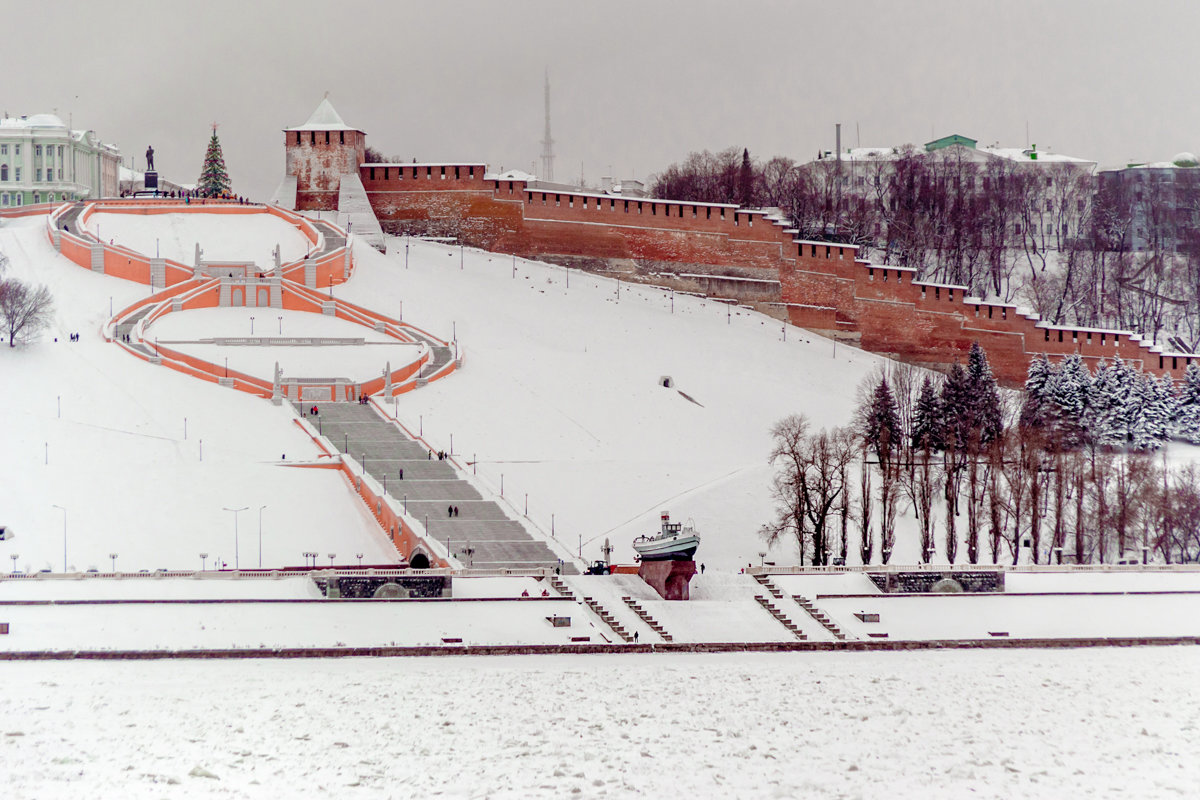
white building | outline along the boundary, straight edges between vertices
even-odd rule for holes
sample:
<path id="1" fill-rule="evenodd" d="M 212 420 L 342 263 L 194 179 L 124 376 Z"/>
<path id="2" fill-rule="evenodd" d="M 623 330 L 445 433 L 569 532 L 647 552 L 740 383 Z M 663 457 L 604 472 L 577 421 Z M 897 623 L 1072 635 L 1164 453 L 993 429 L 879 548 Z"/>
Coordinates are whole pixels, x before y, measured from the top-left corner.
<path id="1" fill-rule="evenodd" d="M 101 142 L 94 132 L 89 130 L 70 130 L 57 116 L 50 114 L 0 118 L 0 207 L 12 207 L 47 202 L 118 195 L 120 151 L 114 146 Z"/>

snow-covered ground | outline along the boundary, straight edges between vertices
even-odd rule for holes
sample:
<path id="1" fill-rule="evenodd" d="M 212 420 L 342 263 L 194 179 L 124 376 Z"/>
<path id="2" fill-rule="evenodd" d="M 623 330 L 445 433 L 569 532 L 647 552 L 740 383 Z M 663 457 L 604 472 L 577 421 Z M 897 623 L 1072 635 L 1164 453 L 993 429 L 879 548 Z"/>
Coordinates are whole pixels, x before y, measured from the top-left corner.
<path id="1" fill-rule="evenodd" d="M 0 523 L 10 527 L 15 537 L 0 543 L 3 568 L 20 570 L 110 568 L 114 552 L 118 571 L 200 568 L 204 552 L 210 569 L 217 561 L 246 568 L 258 566 L 260 507 L 263 566 L 301 565 L 304 551 L 332 552 L 348 563 L 361 551 L 366 563 L 395 562 L 397 555 L 370 514 L 335 471 L 289 468 L 286 463 L 314 458 L 320 452 L 295 424 L 290 409 L 137 360 L 101 339 L 100 330 L 109 313 L 149 294 L 148 287 L 86 271 L 55 254 L 45 235 L 43 217 L 0 224 L 0 250 L 10 257 L 9 276 L 49 286 L 55 298 L 55 322 L 39 341 L 26 347 L 0 347 Z M 68 341 L 71 332 L 81 333 L 80 342 Z"/>
<path id="2" fill-rule="evenodd" d="M 357 274 L 339 293 L 353 301 L 393 315 L 403 300 L 405 319 L 449 340 L 455 334 L 464 352 L 464 369 L 450 378 L 399 398 L 399 419 L 415 430 L 420 424 L 432 445 L 449 450 L 452 433 L 455 453 L 478 464 L 479 476 L 498 491 L 503 474 L 505 495 L 522 514 L 527 493 L 530 518 L 548 532 L 552 525 L 563 543 L 594 560 L 606 537 L 613 543 L 616 561 L 632 562 L 631 539 L 657 529 L 661 509 L 682 521 L 692 517 L 703 539 L 697 560 L 727 571 L 758 562 L 763 546 L 756 530 L 770 518 L 770 426 L 789 413 L 804 413 L 816 427 L 848 423 L 858 383 L 881 361 L 877 357 L 833 343 L 788 326 L 757 313 L 651 287 L 621 284 L 619 295 L 614 280 L 517 259 L 497 254 L 467 250 L 461 270 L 459 248 L 430 242 L 391 238 L 389 256 L 356 246 Z M 673 379 L 673 389 L 661 386 L 663 376 Z M 790 549 L 777 557 L 793 561 Z"/>
<path id="3" fill-rule="evenodd" d="M 111 241 L 150 256 L 156 255 L 188 265 L 194 265 L 196 244 L 200 245 L 204 261 L 252 261 L 265 270 L 274 266 L 274 248 L 279 245 L 283 263 L 303 258 L 312 246 L 307 238 L 294 226 L 284 220 L 266 213 L 254 214 L 161 214 L 147 215 L 97 212 L 88 219 L 85 228 L 105 241 Z"/>
<path id="4" fill-rule="evenodd" d="M 6 797 L 47 799 L 98 795 L 128 798 L 430 797 L 549 798 L 573 797 L 982 798 L 1176 798 L 1190 796 L 1200 781 L 1200 696 L 1200 649 L 1176 647 L 1031 651 L 593 656 L 338 660 L 0 663 L 0 716 Z"/>

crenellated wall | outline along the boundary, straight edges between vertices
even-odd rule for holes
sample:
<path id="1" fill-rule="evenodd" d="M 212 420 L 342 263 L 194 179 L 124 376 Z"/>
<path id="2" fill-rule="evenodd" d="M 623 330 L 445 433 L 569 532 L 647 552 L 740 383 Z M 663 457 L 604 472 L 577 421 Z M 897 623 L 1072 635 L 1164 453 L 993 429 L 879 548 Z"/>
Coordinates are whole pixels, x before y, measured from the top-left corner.
<path id="1" fill-rule="evenodd" d="M 1163 353 L 1131 332 L 1053 327 L 1011 305 L 968 297 L 965 287 L 917 282 L 913 270 L 873 265 L 859 259 L 855 246 L 797 240 L 785 222 L 762 211 L 721 204 L 692 203 L 532 188 L 520 180 L 483 179 L 479 164 L 363 165 L 359 171 L 379 219 L 453 235 L 474 246 L 529 257 L 576 257 L 664 262 L 707 274 L 690 275 L 707 289 L 782 302 L 790 322 L 911 363 L 939 367 L 964 360 L 972 342 L 978 341 L 987 351 L 997 377 L 1011 386 L 1023 382 L 1032 356 L 1043 353 L 1057 359 L 1078 352 L 1093 369 L 1102 360 L 1118 356 L 1147 371 L 1181 376 L 1194 355 Z"/>

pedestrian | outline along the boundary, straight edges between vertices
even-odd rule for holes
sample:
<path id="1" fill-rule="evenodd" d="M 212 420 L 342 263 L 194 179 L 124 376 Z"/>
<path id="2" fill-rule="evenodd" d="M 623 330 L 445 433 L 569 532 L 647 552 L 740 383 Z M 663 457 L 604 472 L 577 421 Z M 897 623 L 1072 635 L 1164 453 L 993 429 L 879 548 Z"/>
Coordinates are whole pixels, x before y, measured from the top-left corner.
<path id="1" fill-rule="evenodd" d="M 431 449 L 428 454 L 428 460 L 432 460 L 433 456 L 433 452 Z"/>
<path id="2" fill-rule="evenodd" d="M 403 468 L 399 468 L 399 480 L 403 480 L 404 476 L 404 472 Z"/>
<path id="3" fill-rule="evenodd" d="M 638 642 L 639 638 L 639 632 L 635 630 L 633 637 L 634 642 L 635 644 Z"/>
<path id="4" fill-rule="evenodd" d="M 456 505 L 454 506 L 453 507 L 453 514 L 456 519 L 459 515 L 459 509 L 457 505 Z"/>
<path id="5" fill-rule="evenodd" d="M 448 506 L 448 517 L 453 517 L 453 506 Z"/>
<path id="6" fill-rule="evenodd" d="M 704 574 L 705 570 L 705 564 L 701 562 L 700 568 L 701 574 Z"/>

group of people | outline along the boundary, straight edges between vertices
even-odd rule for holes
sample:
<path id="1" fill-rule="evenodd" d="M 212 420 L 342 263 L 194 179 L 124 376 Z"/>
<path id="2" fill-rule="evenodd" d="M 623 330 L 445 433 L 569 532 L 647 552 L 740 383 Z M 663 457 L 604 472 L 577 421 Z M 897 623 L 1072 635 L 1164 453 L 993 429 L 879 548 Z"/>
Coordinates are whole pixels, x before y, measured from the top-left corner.
<path id="1" fill-rule="evenodd" d="M 436 455 L 437 455 L 438 460 L 446 460 L 450 455 L 444 451 L 438 451 Z M 432 460 L 434 456 L 434 451 L 430 450 L 428 460 Z"/>
<path id="2" fill-rule="evenodd" d="M 359 396 L 358 401 L 359 405 L 369 405 L 369 396 L 364 394 Z"/>
<path id="3" fill-rule="evenodd" d="M 308 413 L 312 416 L 318 416 L 318 406 L 314 404 L 310 408 Z"/>
<path id="4" fill-rule="evenodd" d="M 196 190 L 171 190 L 159 192 L 163 199 L 182 199 L 188 205 L 192 199 L 199 199 L 202 203 L 207 199 L 234 201 L 241 205 L 249 205 L 254 203 L 244 196 L 225 193 L 211 197 L 202 195 Z M 136 192 L 124 189 L 119 196 L 124 197 L 133 197 Z"/>
<path id="5" fill-rule="evenodd" d="M 448 506 L 448 517 L 452 517 L 451 518 L 459 516 L 459 510 L 456 505 Z"/>
<path id="6" fill-rule="evenodd" d="M 77 342 L 81 340 L 78 332 L 69 334 L 69 341 L 73 342 Z"/>

